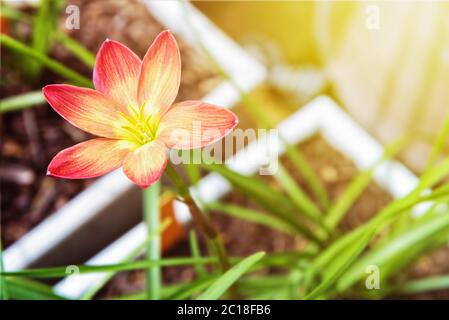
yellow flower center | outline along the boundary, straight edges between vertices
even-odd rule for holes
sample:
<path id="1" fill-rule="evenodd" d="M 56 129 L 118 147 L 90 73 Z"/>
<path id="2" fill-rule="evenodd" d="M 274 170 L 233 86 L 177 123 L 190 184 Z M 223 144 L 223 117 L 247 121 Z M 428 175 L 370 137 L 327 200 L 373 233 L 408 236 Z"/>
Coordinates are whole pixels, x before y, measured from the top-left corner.
<path id="1" fill-rule="evenodd" d="M 131 106 L 127 107 L 130 111 L 130 115 L 127 115 L 122 112 L 118 112 L 123 118 L 125 120 L 125 124 L 121 126 L 122 132 L 124 139 L 132 141 L 142 145 L 155 140 L 159 123 L 159 116 L 156 114 L 150 114 L 146 116 L 144 110 L 145 103 L 144 103 L 138 108 Z"/>

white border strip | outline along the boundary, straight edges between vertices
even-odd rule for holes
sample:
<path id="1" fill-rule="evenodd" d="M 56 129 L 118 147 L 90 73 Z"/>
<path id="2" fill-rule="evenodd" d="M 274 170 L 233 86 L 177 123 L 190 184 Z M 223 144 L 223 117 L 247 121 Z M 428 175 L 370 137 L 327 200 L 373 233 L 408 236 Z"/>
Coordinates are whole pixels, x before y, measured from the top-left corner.
<path id="1" fill-rule="evenodd" d="M 277 127 L 281 136 L 290 144 L 298 144 L 319 131 L 331 145 L 354 161 L 357 167 L 362 170 L 367 168 L 376 163 L 383 156 L 383 147 L 348 116 L 328 97 L 323 96 L 315 99 L 285 120 Z M 374 180 L 382 186 L 395 198 L 405 195 L 417 185 L 418 179 L 406 167 L 395 161 L 386 161 L 375 170 Z M 146 239 L 145 226 L 141 222 L 139 225 L 117 240 L 106 249 L 87 262 L 87 264 L 109 264 L 118 263 L 130 252 L 139 246 Z M 196 195 L 205 203 L 215 201 L 231 191 L 232 187 L 226 179 L 216 173 L 210 173 L 199 182 L 194 191 Z M 69 278 L 62 281 L 54 287 L 55 292 L 63 296 L 76 299 L 82 296 L 90 288 L 103 278 L 101 274 L 77 276 L 76 283 Z M 227 165 L 241 174 L 250 175 L 255 173 L 258 169 L 251 160 L 245 157 L 259 154 L 252 151 L 265 147 L 253 141 L 244 149 L 240 151 L 230 159 Z M 183 218 L 189 211 L 184 204 L 177 202 L 175 210 L 177 215 L 181 209 Z M 278 153 L 282 154 L 284 150 L 280 139 Z M 273 147 L 266 144 L 266 148 Z M 126 247 L 128 251 L 122 252 Z"/>
<path id="2" fill-rule="evenodd" d="M 72 199 L 69 203 L 46 219 L 11 246 L 4 253 L 4 259 L 5 269 L 10 271 L 24 268 L 36 261 L 59 243 L 96 216 L 96 214 L 107 207 L 113 199 L 129 190 L 133 185 L 120 169 L 101 178 L 91 186 Z M 189 43 L 194 39 L 192 33 L 187 31 L 185 19 L 183 15 L 186 9 L 191 14 L 191 18 L 203 43 L 217 58 L 219 62 L 234 81 L 238 82 L 244 90 L 250 90 L 262 82 L 265 78 L 266 73 L 264 67 L 257 63 L 241 48 L 231 40 L 190 4 L 177 1 L 145 1 L 150 11 L 163 25 L 184 36 Z M 211 103 L 230 108 L 240 100 L 240 94 L 229 82 L 223 82 L 202 100 Z M 187 217 L 180 217 L 181 221 Z"/>

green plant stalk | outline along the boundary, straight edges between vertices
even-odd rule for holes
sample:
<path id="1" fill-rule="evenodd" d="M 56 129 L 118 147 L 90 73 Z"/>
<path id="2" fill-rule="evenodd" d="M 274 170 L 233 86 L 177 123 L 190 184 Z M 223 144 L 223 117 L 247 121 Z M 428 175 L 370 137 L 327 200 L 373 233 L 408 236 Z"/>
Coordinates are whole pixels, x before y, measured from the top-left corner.
<path id="1" fill-rule="evenodd" d="M 158 181 L 143 191 L 143 202 L 144 218 L 147 228 L 147 234 L 150 235 L 160 228 L 160 209 L 159 204 L 160 186 L 160 182 Z M 146 273 L 146 284 L 147 298 L 150 300 L 157 300 L 160 298 L 161 284 L 161 271 L 159 266 L 149 267 Z M 149 261 L 156 261 L 160 259 L 161 255 L 160 249 L 161 247 L 161 238 L 159 233 L 148 242 L 146 254 L 146 259 Z"/>
<path id="2" fill-rule="evenodd" d="M 190 230 L 189 235 L 189 242 L 191 254 L 193 258 L 201 258 L 201 255 L 197 237 L 195 231 L 196 230 Z M 194 267 L 197 277 L 202 278 L 203 278 L 207 275 L 207 271 L 203 265 L 195 265 Z"/>
<path id="3" fill-rule="evenodd" d="M 64 77 L 68 80 L 72 81 L 76 84 L 86 87 L 92 87 L 92 83 L 90 79 L 87 78 L 75 71 L 52 59 L 46 56 L 18 41 L 12 38 L 7 35 L 2 34 L 0 37 L 0 43 L 9 49 L 18 53 L 29 57 L 35 60 L 40 62 L 47 67 L 56 73 Z"/>
<path id="4" fill-rule="evenodd" d="M 37 91 L 28 92 L 26 93 L 17 95 L 7 98 L 0 100 L 0 112 L 2 113 L 7 112 L 16 111 L 30 107 L 30 106 L 44 104 L 46 100 L 45 99 L 40 89 Z"/>
<path id="5" fill-rule="evenodd" d="M 312 191 L 320 202 L 324 209 L 329 209 L 331 206 L 331 201 L 323 185 L 309 163 L 298 149 L 291 145 L 285 142 L 286 149 L 285 151 L 287 155 L 299 171 L 309 185 Z"/>
<path id="6" fill-rule="evenodd" d="M 179 199 L 187 205 L 189 209 L 193 219 L 198 225 L 204 234 L 211 242 L 218 257 L 222 271 L 223 272 L 227 271 L 230 267 L 229 259 L 221 236 L 213 224 L 207 216 L 203 214 L 193 199 L 191 195 L 188 187 L 170 163 L 168 164 L 165 171 L 177 189 Z"/>
<path id="7" fill-rule="evenodd" d="M 8 295 L 7 291 L 5 278 L 0 273 L 0 300 L 6 300 L 8 299 Z M 0 232 L 0 272 L 3 272 L 4 268 L 3 255 L 3 250 L 1 240 L 1 230 Z"/>

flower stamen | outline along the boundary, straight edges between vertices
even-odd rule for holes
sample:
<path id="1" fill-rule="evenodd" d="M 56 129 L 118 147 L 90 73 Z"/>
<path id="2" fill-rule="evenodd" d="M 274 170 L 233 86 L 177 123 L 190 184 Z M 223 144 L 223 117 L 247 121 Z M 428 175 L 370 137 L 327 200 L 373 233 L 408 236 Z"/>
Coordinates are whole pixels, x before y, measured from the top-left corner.
<path id="1" fill-rule="evenodd" d="M 124 138 L 132 141 L 142 145 L 152 141 L 156 139 L 156 134 L 159 122 L 157 115 L 153 115 L 151 114 L 145 117 L 144 112 L 145 103 L 143 103 L 138 109 L 132 106 L 127 107 L 130 111 L 131 115 L 127 115 L 124 113 L 119 111 L 118 113 L 126 120 L 127 124 L 120 127 L 124 130 Z"/>

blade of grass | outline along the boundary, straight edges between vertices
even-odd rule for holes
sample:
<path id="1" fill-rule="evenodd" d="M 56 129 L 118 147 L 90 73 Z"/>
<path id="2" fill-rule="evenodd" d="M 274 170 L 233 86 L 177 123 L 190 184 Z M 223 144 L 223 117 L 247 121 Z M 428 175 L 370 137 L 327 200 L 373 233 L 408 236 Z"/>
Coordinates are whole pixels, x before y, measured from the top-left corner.
<path id="1" fill-rule="evenodd" d="M 408 251 L 412 250 L 417 246 L 423 243 L 428 239 L 441 231 L 446 230 L 449 234 L 449 212 L 445 214 L 436 216 L 428 222 L 419 225 L 401 234 L 379 248 L 372 250 L 347 271 L 345 275 L 340 279 L 337 287 L 340 292 L 345 290 L 351 286 L 361 278 L 365 273 L 365 267 L 369 265 L 377 265 L 381 271 L 386 263 L 395 257 L 403 259 L 401 256 Z"/>
<path id="2" fill-rule="evenodd" d="M 31 106 L 37 105 L 44 104 L 46 101 L 40 89 L 39 90 L 17 95 L 0 100 L 0 113 L 15 111 L 27 108 Z"/>
<path id="3" fill-rule="evenodd" d="M 297 148 L 285 142 L 283 143 L 287 146 L 285 151 L 288 157 L 292 162 L 308 184 L 314 194 L 320 202 L 323 208 L 326 209 L 330 208 L 331 204 L 331 201 L 324 186 L 307 160 Z"/>
<path id="4" fill-rule="evenodd" d="M 241 219 L 249 221 L 272 228 L 277 229 L 280 231 L 293 235 L 297 235 L 297 230 L 290 225 L 286 223 L 282 220 L 276 217 L 260 211 L 239 206 L 220 202 L 214 202 L 207 205 L 208 209 L 212 210 L 232 216 Z"/>
<path id="5" fill-rule="evenodd" d="M 298 185 L 294 179 L 288 174 L 286 169 L 279 163 L 277 172 L 274 175 L 274 177 L 288 194 L 297 208 L 305 214 L 310 218 L 315 221 L 320 221 L 322 217 L 321 212 Z"/>
<path id="6" fill-rule="evenodd" d="M 299 221 L 299 217 L 293 214 L 294 210 L 288 198 L 287 198 L 282 194 L 273 189 L 262 180 L 255 176 L 245 176 L 231 170 L 224 165 L 216 164 L 202 164 L 203 167 L 209 171 L 217 172 L 229 181 L 234 187 L 247 195 L 269 211 L 271 213 L 275 214 L 286 222 L 292 225 L 298 232 L 303 234 L 310 239 L 320 244 L 324 239 L 320 237 L 320 235 L 315 233 L 302 223 Z"/>
<path id="7" fill-rule="evenodd" d="M 30 280 L 26 278 L 20 278 L 12 277 L 6 279 L 7 284 L 11 299 L 20 300 L 65 300 L 65 298 L 54 293 L 51 287 L 42 283 Z"/>
<path id="8" fill-rule="evenodd" d="M 322 294 L 327 290 L 333 286 L 340 276 L 344 273 L 363 251 L 366 247 L 374 235 L 374 231 L 370 231 L 372 232 L 367 232 L 356 242 L 352 245 L 346 250 L 345 250 L 328 265 L 324 274 L 323 275 L 323 281 L 311 292 L 304 297 L 305 300 L 313 299 L 320 296 Z"/>
<path id="9" fill-rule="evenodd" d="M 428 201 L 428 196 L 421 197 L 422 192 L 440 181 L 449 171 L 449 158 L 436 167 L 431 169 L 421 177 L 420 183 L 409 194 L 402 198 L 394 201 L 389 204 L 384 208 L 371 220 L 367 223 L 355 229 L 336 240 L 317 257 L 308 271 L 305 282 L 307 286 L 319 271 L 348 247 L 362 237 L 367 232 L 371 230 L 376 230 L 380 232 L 384 226 L 402 212 L 411 208 L 422 201 Z"/>
<path id="10" fill-rule="evenodd" d="M 219 276 L 217 275 L 210 275 L 205 278 L 201 278 L 187 285 L 182 287 L 171 295 L 166 298 L 169 300 L 184 300 L 189 298 L 195 295 L 211 286 L 212 283 L 217 280 Z"/>
<path id="11" fill-rule="evenodd" d="M 200 295 L 198 296 L 197 300 L 217 300 L 245 273 L 257 262 L 266 254 L 264 252 L 260 252 L 252 255 L 246 258 L 234 266 L 226 272 L 207 289 Z"/>
<path id="12" fill-rule="evenodd" d="M 14 8 L 7 4 L 3 2 L 1 4 L 0 16 L 3 17 L 13 20 L 26 20 L 31 18 L 32 17 L 28 14 Z"/>
<path id="13" fill-rule="evenodd" d="M 406 283 L 400 285 L 393 289 L 394 292 L 409 294 L 413 294 L 432 291 L 447 289 L 449 288 L 449 275 L 445 274 L 447 275 L 442 275 L 436 276 L 415 280 L 410 281 Z"/>
<path id="14" fill-rule="evenodd" d="M 92 87 L 92 83 L 90 79 L 87 78 L 77 72 L 50 58 L 44 55 L 30 47 L 12 38 L 7 35 L 2 34 L 0 37 L 0 43 L 9 49 L 14 51 L 20 54 L 33 59 L 40 62 L 47 67 L 56 73 L 77 84 L 86 87 Z"/>
<path id="15" fill-rule="evenodd" d="M 201 291 L 201 286 L 211 282 L 218 278 L 218 274 L 216 275 L 209 275 L 207 279 L 199 279 L 188 283 L 184 283 L 167 285 L 162 288 L 161 294 L 161 298 L 164 300 L 184 299 L 188 298 L 187 294 L 189 290 L 191 294 L 195 294 L 199 291 Z M 147 294 L 143 291 L 120 296 L 116 296 L 107 299 L 114 300 L 144 300 L 146 295 Z M 198 291 L 194 288 L 197 287 Z"/>
<path id="16" fill-rule="evenodd" d="M 189 233 L 189 242 L 191 254 L 193 258 L 201 258 L 201 255 L 197 237 L 195 231 L 196 230 L 190 230 Z M 203 278 L 207 276 L 207 272 L 204 266 L 205 265 L 203 265 L 198 264 L 194 266 L 195 271 L 198 278 Z"/>
<path id="17" fill-rule="evenodd" d="M 285 292 L 295 293 L 297 295 L 299 292 L 298 288 L 299 288 L 303 279 L 304 273 L 298 270 L 294 270 L 284 274 L 280 275 L 254 276 L 242 277 L 239 282 L 239 293 L 246 298 L 252 299 L 257 298 L 268 293 L 271 293 L 275 291 L 282 290 Z M 288 298 L 290 299 L 295 298 L 290 295 Z"/>
<path id="18" fill-rule="evenodd" d="M 426 168 L 429 168 L 433 166 L 438 156 L 442 150 L 449 139 L 449 112 L 448 112 L 444 120 L 443 125 L 436 138 L 432 146 L 432 148 L 429 156 L 427 162 Z"/>
<path id="19" fill-rule="evenodd" d="M 160 189 L 160 182 L 157 182 L 143 190 L 143 202 L 144 220 L 146 224 L 148 236 L 155 233 L 160 227 L 160 207 L 159 203 Z M 146 282 L 147 298 L 150 300 L 157 300 L 160 298 L 161 278 L 161 271 L 159 266 L 149 267 L 146 273 Z M 146 259 L 149 261 L 156 261 L 160 259 L 161 255 L 160 251 L 161 243 L 160 234 L 156 234 L 148 243 L 146 254 Z"/>
<path id="20" fill-rule="evenodd" d="M 379 165 L 399 152 L 408 143 L 407 139 L 402 138 L 396 141 L 395 141 L 386 147 L 384 153 L 378 161 L 368 169 L 359 173 L 346 188 L 345 192 L 340 196 L 336 203 L 332 206 L 325 219 L 325 223 L 330 229 L 334 229 L 339 223 L 346 213 L 352 206 L 372 180 L 372 178 L 376 169 Z"/>
<path id="21" fill-rule="evenodd" d="M 138 261 L 123 263 L 104 265 L 79 265 L 79 274 L 105 272 L 117 272 L 144 269 L 156 266 L 162 267 L 167 266 L 193 265 L 198 264 L 208 264 L 218 262 L 216 257 L 191 258 L 181 257 L 175 258 L 168 258 L 155 261 Z M 68 276 L 66 272 L 66 266 L 62 267 L 42 268 L 26 269 L 18 271 L 2 271 L 0 274 L 6 277 L 16 276 L 14 277 L 23 276 L 34 278 L 56 278 Z"/>

